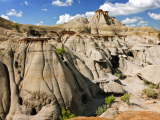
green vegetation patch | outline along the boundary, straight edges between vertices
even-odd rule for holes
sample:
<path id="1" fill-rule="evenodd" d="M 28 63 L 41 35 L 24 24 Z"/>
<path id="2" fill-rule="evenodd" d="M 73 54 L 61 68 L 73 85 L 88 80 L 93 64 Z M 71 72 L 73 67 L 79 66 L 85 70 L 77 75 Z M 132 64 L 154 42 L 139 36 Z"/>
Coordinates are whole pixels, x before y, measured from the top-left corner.
<path id="1" fill-rule="evenodd" d="M 107 105 L 105 104 L 103 104 L 103 106 L 97 108 L 99 109 L 97 109 L 95 114 L 99 116 L 104 112 L 107 110 Z"/>
<path id="2" fill-rule="evenodd" d="M 62 54 L 66 51 L 65 50 L 64 48 L 57 48 L 56 50 L 56 54 L 57 53 L 62 56 L 64 55 Z"/>
<path id="3" fill-rule="evenodd" d="M 143 89 L 143 93 L 147 95 L 147 97 L 151 98 L 155 98 L 155 99 L 160 95 L 158 93 L 151 89 Z"/>
<path id="4" fill-rule="evenodd" d="M 121 100 L 127 103 L 128 104 L 129 104 L 129 100 L 130 96 L 127 92 L 127 94 L 124 94 L 121 98 Z"/>
<path id="5" fill-rule="evenodd" d="M 17 23 L 14 23 L 12 26 L 12 28 L 16 28 L 18 31 L 20 29 L 20 25 L 17 21 Z"/>
<path id="6" fill-rule="evenodd" d="M 64 120 L 76 117 L 76 115 L 72 114 L 71 113 L 68 109 L 67 112 L 64 107 L 62 107 L 62 111 L 61 112 L 62 116 L 59 116 L 59 118 L 60 120 Z"/>
<path id="7" fill-rule="evenodd" d="M 113 101 L 114 103 L 114 101 L 116 98 L 112 95 L 113 96 L 106 97 L 105 100 L 105 104 L 109 105 L 110 106 Z"/>
<path id="8" fill-rule="evenodd" d="M 99 116 L 104 112 L 106 111 L 108 107 L 106 106 L 109 106 L 110 108 L 111 103 L 115 101 L 113 100 L 117 99 L 112 95 L 110 96 L 105 98 L 105 104 L 103 104 L 103 106 L 97 108 L 99 109 L 97 109 L 95 114 Z"/>
<path id="9" fill-rule="evenodd" d="M 113 75 L 119 77 L 117 78 L 122 79 L 126 78 L 126 75 L 125 75 L 119 71 L 119 70 L 115 68 L 114 70 L 113 68 Z"/>
<path id="10" fill-rule="evenodd" d="M 156 85 L 144 79 L 143 78 L 144 84 L 145 85 L 146 85 L 151 89 L 159 89 L 159 85 Z"/>

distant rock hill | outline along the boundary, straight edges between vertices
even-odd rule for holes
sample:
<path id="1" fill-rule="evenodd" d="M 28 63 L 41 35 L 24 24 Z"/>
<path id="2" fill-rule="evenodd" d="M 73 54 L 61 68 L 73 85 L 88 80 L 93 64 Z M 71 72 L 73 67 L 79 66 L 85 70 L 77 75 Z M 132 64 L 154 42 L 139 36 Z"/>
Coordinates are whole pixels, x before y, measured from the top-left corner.
<path id="1" fill-rule="evenodd" d="M 21 25 L 20 30 L 22 32 L 26 32 L 31 30 L 34 31 L 39 31 L 40 33 L 45 31 L 48 32 L 52 31 L 56 32 L 65 31 L 84 32 L 96 35 L 105 35 L 109 36 L 122 35 L 134 34 L 137 32 L 146 32 L 145 34 L 149 32 L 157 32 L 154 28 L 150 27 L 133 28 L 125 25 L 123 24 L 119 21 L 113 17 L 111 17 L 108 15 L 108 11 L 104 11 L 100 9 L 98 9 L 92 17 L 87 18 L 83 17 L 75 18 L 68 22 L 67 23 L 54 25 L 53 26 L 39 25 L 40 26 L 25 24 L 27 25 Z M 0 22 L 2 21 L 0 18 Z"/>
<path id="2" fill-rule="evenodd" d="M 1 17 L 0 18 L 0 27 L 6 28 L 7 29 L 11 29 L 12 27 L 12 25 L 14 22 L 8 20 Z"/>
<path id="3" fill-rule="evenodd" d="M 108 35 L 113 36 L 118 34 L 122 34 L 130 32 L 153 32 L 157 31 L 155 29 L 150 27 L 134 28 L 126 26 L 119 21 L 113 17 L 111 17 L 108 15 L 108 11 L 103 11 L 102 9 L 98 9 L 92 17 L 86 18 L 82 17 L 73 19 L 67 23 L 62 24 L 54 26 L 58 26 L 66 30 L 73 31 L 77 31 L 75 32 L 81 31 L 85 31 L 90 33 L 93 34 Z"/>

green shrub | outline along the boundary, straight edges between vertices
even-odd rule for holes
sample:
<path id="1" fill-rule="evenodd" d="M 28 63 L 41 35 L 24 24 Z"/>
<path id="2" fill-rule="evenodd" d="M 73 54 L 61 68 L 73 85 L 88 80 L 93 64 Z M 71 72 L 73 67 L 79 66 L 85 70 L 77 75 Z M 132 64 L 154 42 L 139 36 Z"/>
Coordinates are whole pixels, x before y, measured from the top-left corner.
<path id="1" fill-rule="evenodd" d="M 129 104 L 129 100 L 130 96 L 127 92 L 127 94 L 124 94 L 121 98 L 121 100 L 127 103 L 128 104 Z"/>
<path id="2" fill-rule="evenodd" d="M 12 26 L 12 28 L 17 28 L 15 29 L 19 30 L 20 26 L 18 22 L 16 24 L 15 22 Z"/>
<path id="3" fill-rule="evenodd" d="M 159 89 L 159 86 L 151 83 L 148 85 L 149 88 L 154 89 Z"/>
<path id="4" fill-rule="evenodd" d="M 76 117 L 77 116 L 73 114 L 72 115 L 68 109 L 67 112 L 63 106 L 62 109 L 62 113 L 61 111 L 62 116 L 59 116 L 59 118 L 60 120 L 64 120 Z"/>
<path id="5" fill-rule="evenodd" d="M 126 77 L 126 75 L 122 74 L 121 75 L 121 79 L 127 78 Z"/>
<path id="6" fill-rule="evenodd" d="M 63 54 L 65 51 L 65 49 L 63 48 L 57 48 L 56 51 L 59 55 L 63 56 Z"/>
<path id="7" fill-rule="evenodd" d="M 114 68 L 113 71 L 113 73 L 121 74 L 121 73 L 118 69 Z"/>
<path id="8" fill-rule="evenodd" d="M 119 79 L 123 79 L 127 77 L 123 74 L 117 69 L 113 69 L 113 75 L 118 77 Z"/>
<path id="9" fill-rule="evenodd" d="M 109 105 L 110 107 L 111 103 L 115 100 L 115 98 L 112 94 L 112 96 L 106 97 L 105 100 L 105 104 Z"/>
<path id="10" fill-rule="evenodd" d="M 147 96 L 148 97 L 157 99 L 156 98 L 160 95 L 158 93 L 151 89 L 143 89 L 143 94 L 144 92 Z"/>
<path id="11" fill-rule="evenodd" d="M 99 107 L 98 106 L 98 111 L 97 109 L 95 114 L 99 116 L 104 112 L 107 110 L 107 105 L 103 104 L 103 106 Z"/>
<path id="12" fill-rule="evenodd" d="M 145 86 L 146 84 L 149 88 L 154 89 L 159 89 L 159 85 L 156 85 L 144 79 L 143 78 L 144 84 Z"/>

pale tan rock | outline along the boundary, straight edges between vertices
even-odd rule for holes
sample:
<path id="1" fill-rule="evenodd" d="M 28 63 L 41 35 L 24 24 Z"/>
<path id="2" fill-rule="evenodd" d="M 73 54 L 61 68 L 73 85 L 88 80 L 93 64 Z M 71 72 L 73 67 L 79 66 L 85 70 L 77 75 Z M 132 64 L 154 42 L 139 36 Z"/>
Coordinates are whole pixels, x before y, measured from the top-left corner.
<path id="1" fill-rule="evenodd" d="M 148 104 L 152 104 L 157 103 L 153 100 L 149 100 L 151 101 L 146 101 L 143 103 Z"/>
<path id="2" fill-rule="evenodd" d="M 124 93 L 124 91 L 121 85 L 115 82 L 111 82 L 107 83 L 101 83 L 99 84 L 100 88 L 105 92 L 103 93 L 109 93 L 122 94 Z"/>
<path id="3" fill-rule="evenodd" d="M 7 70 L 7 67 L 5 71 L 4 65 L 0 62 L 0 91 L 1 89 L 0 96 L 0 117 L 1 119 L 5 119 L 5 118 L 9 111 L 10 97 L 10 95 L 9 86 L 10 88 L 9 83 L 9 79 L 6 74 Z"/>
<path id="4" fill-rule="evenodd" d="M 138 65 L 134 64 L 123 58 L 120 58 L 119 63 L 120 66 L 119 67 L 120 70 L 126 75 L 134 76 L 142 69 L 144 68 L 140 65 Z"/>
<path id="5" fill-rule="evenodd" d="M 118 113 L 114 108 L 109 108 L 101 115 L 99 116 L 102 117 L 113 119 L 114 116 L 119 114 Z"/>
<path id="6" fill-rule="evenodd" d="M 136 76 L 140 76 L 139 77 L 148 81 L 155 84 L 159 85 L 160 84 L 159 77 L 159 72 L 158 72 L 160 68 L 160 66 L 158 65 L 150 65 L 145 67 L 144 68 L 136 74 L 138 75 Z"/>

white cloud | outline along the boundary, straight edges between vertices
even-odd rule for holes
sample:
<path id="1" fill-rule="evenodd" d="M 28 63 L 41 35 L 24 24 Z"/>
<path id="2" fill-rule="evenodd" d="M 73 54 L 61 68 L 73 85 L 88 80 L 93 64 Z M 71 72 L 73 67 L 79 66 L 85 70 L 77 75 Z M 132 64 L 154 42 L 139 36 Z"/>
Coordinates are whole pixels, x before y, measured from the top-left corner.
<path id="1" fill-rule="evenodd" d="M 55 18 L 57 17 L 52 17 Z"/>
<path id="2" fill-rule="evenodd" d="M 13 11 L 13 12 L 17 10 L 13 9 L 9 10 L 12 11 Z"/>
<path id="3" fill-rule="evenodd" d="M 0 0 L 1 1 L 5 2 L 6 1 L 11 1 L 9 0 Z"/>
<path id="4" fill-rule="evenodd" d="M 144 19 L 139 17 L 135 17 L 131 19 L 129 18 L 124 19 L 126 20 L 122 20 L 122 23 L 125 24 L 129 24 L 137 22 L 139 19 Z"/>
<path id="5" fill-rule="evenodd" d="M 17 23 L 15 21 L 12 22 Z"/>
<path id="6" fill-rule="evenodd" d="M 75 18 L 82 17 L 87 17 L 87 18 L 92 16 L 96 13 L 94 12 L 87 12 L 84 14 L 77 14 L 74 16 L 72 16 L 68 14 L 63 15 L 59 16 L 59 20 L 55 23 L 57 24 L 61 24 L 65 22 L 69 22 L 71 20 Z"/>
<path id="7" fill-rule="evenodd" d="M 24 1 L 25 5 L 29 5 L 29 4 L 26 0 L 25 3 Z"/>
<path id="8" fill-rule="evenodd" d="M 160 20 L 160 14 L 152 13 L 149 12 L 148 14 L 151 18 L 156 20 Z"/>
<path id="9" fill-rule="evenodd" d="M 140 27 L 145 27 L 149 24 L 144 24 Z"/>
<path id="10" fill-rule="evenodd" d="M 20 11 L 18 14 L 15 9 L 11 9 L 10 12 L 6 13 L 7 15 L 11 16 L 22 17 L 22 13 L 24 12 Z"/>
<path id="11" fill-rule="evenodd" d="M 71 6 L 73 2 L 73 0 L 67 0 L 64 2 L 63 2 L 59 0 L 55 0 L 57 1 L 53 1 L 52 4 L 52 5 L 61 6 L 69 6 L 70 5 Z"/>
<path id="12" fill-rule="evenodd" d="M 31 4 L 26 1 L 23 3 L 26 5 L 30 5 L 35 6 Z"/>
<path id="13" fill-rule="evenodd" d="M 109 15 L 111 16 L 126 15 L 137 13 L 142 12 L 148 9 L 153 9 L 160 8 L 160 0 L 130 0 L 126 3 L 119 3 L 111 4 L 113 3 L 106 1 L 108 2 L 105 2 L 102 6 L 101 4 L 100 9 L 103 9 L 105 11 L 109 11 Z"/>
<path id="14" fill-rule="evenodd" d="M 138 21 L 137 19 L 131 19 L 127 18 L 121 22 L 124 24 L 127 24 L 134 23 Z"/>
<path id="15" fill-rule="evenodd" d="M 43 25 L 43 21 L 39 21 L 41 22 L 37 23 L 37 27 L 39 25 Z"/>
<path id="16" fill-rule="evenodd" d="M 158 30 L 158 27 L 153 27 L 157 30 Z"/>
<path id="17" fill-rule="evenodd" d="M 42 9 L 43 11 L 47 11 L 47 9 Z"/>
<path id="18" fill-rule="evenodd" d="M 143 27 L 147 26 L 149 22 L 141 20 L 137 25 Z"/>
<path id="19" fill-rule="evenodd" d="M 94 15 L 96 13 L 94 12 L 86 12 L 85 15 L 86 17 L 90 17 Z"/>
<path id="20" fill-rule="evenodd" d="M 5 19 L 9 20 L 9 17 L 2 14 L 1 17 Z"/>
<path id="21" fill-rule="evenodd" d="M 42 6 L 48 6 L 46 4 Z"/>
<path id="22" fill-rule="evenodd" d="M 20 3 L 20 5 L 23 5 L 23 3 Z"/>
<path id="23" fill-rule="evenodd" d="M 57 24 L 61 24 L 65 22 L 67 22 L 71 20 L 76 17 L 81 17 L 79 16 L 83 17 L 79 14 L 78 14 L 74 16 L 68 15 L 70 14 L 67 14 L 59 16 L 59 20 L 55 23 Z"/>
<path id="24" fill-rule="evenodd" d="M 134 24 L 129 25 L 132 27 L 136 27 L 136 25 Z"/>
<path id="25" fill-rule="evenodd" d="M 55 23 L 57 24 L 61 24 L 65 22 L 69 22 L 71 20 L 75 18 L 82 17 L 90 17 L 94 15 L 94 12 L 87 12 L 84 14 L 77 14 L 74 16 L 72 16 L 68 14 L 63 15 L 59 16 L 59 20 Z"/>
<path id="26" fill-rule="evenodd" d="M 81 2 L 82 1 L 78 0 L 77 0 L 79 4 Z"/>
<path id="27" fill-rule="evenodd" d="M 149 22 L 141 20 L 137 25 L 139 25 L 148 24 Z"/>

